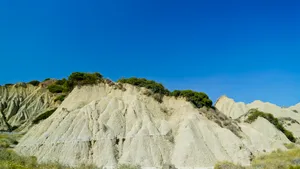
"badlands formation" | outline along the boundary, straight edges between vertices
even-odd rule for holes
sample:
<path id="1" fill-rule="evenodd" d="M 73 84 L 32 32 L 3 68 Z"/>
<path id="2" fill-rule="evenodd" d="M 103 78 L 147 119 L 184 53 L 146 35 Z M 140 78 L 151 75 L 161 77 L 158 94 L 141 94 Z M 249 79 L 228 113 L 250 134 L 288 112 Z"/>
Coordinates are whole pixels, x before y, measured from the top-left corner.
<path id="1" fill-rule="evenodd" d="M 0 131 L 10 131 L 14 129 L 21 130 L 27 130 L 31 126 L 32 122 L 35 118 L 49 110 L 53 109 L 58 106 L 54 101 L 54 94 L 50 93 L 47 89 L 35 86 L 28 84 L 24 84 L 20 83 L 15 85 L 0 86 Z"/>
<path id="2" fill-rule="evenodd" d="M 288 130 L 292 132 L 295 137 L 299 138 L 300 136 L 300 104 L 294 105 L 296 106 L 286 107 L 280 107 L 274 104 L 268 102 L 264 102 L 257 100 L 251 103 L 247 104 L 246 104 L 242 102 L 236 102 L 232 99 L 225 96 L 221 96 L 218 100 L 215 105 L 216 108 L 225 114 L 233 119 L 243 119 L 247 114 L 249 110 L 253 109 L 257 109 L 264 112 L 269 113 L 276 117 L 282 122 L 284 127 Z"/>
<path id="3" fill-rule="evenodd" d="M 53 161 L 72 166 L 83 164 L 93 164 L 99 167 L 114 168 L 119 164 L 128 164 L 159 168 L 163 166 L 174 166 L 178 168 L 212 168 L 217 161 L 230 161 L 244 165 L 249 165 L 253 156 L 275 150 L 279 148 L 285 150 L 284 143 L 291 143 L 284 134 L 266 119 L 259 117 L 251 124 L 243 122 L 240 118 L 252 108 L 257 108 L 273 114 L 277 117 L 282 117 L 295 135 L 299 137 L 299 132 L 294 125 L 298 125 L 300 117 L 296 112 L 298 106 L 284 109 L 268 103 L 256 102 L 252 104 L 235 103 L 232 99 L 222 96 L 214 106 L 218 109 L 197 108 L 183 98 L 177 98 L 165 95 L 160 103 L 148 94 L 148 89 L 138 87 L 123 83 L 123 89 L 118 88 L 113 85 L 105 83 L 76 87 L 72 91 L 50 117 L 36 125 L 32 126 L 14 150 L 23 155 L 36 156 L 39 162 L 46 162 Z M 42 105 L 47 104 L 47 98 L 42 101 L 35 104 Z M 289 121 L 297 121 L 289 126 Z M 47 109 L 48 105 L 38 109 Z M 227 118 L 224 114 L 233 119 Z"/>

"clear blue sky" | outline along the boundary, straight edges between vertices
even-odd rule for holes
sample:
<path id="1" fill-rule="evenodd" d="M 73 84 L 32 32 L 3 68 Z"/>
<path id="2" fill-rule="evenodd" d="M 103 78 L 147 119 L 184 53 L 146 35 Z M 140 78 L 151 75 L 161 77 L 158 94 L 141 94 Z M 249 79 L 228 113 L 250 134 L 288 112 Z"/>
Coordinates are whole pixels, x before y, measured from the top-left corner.
<path id="1" fill-rule="evenodd" d="M 121 77 L 137 76 L 157 80 L 170 89 L 192 89 L 206 92 L 214 101 L 221 95 L 225 94 L 239 101 L 250 102 L 256 99 L 272 102 L 281 105 L 290 105 L 300 102 L 300 16 L 300 1 L 258 0 L 247 1 L 239 0 L 232 1 L 214 0 L 109 0 L 104 1 L 96 0 L 53 0 L 49 1 L 35 0 L 28 1 L 20 0 L 0 0 L 0 53 L 1 59 L 0 74 L 0 84 L 13 83 L 35 79 L 42 80 L 48 77 L 60 78 L 68 76 L 72 72 L 76 71 L 93 72 L 100 72 L 105 76 L 115 80 Z"/>

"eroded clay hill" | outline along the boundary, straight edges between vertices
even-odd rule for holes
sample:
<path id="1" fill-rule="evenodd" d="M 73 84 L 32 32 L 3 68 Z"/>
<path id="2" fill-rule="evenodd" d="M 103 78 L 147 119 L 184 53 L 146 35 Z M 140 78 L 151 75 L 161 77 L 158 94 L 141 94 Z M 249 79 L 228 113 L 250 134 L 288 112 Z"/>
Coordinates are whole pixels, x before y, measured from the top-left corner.
<path id="1" fill-rule="evenodd" d="M 48 92 L 48 90 L 42 87 L 36 86 L 29 84 L 20 84 L 22 83 L 14 85 L 0 86 L 0 130 L 3 131 L 21 130 L 26 129 L 31 126 L 33 120 L 42 114 L 58 106 L 54 101 L 54 95 Z"/>
<path id="2" fill-rule="evenodd" d="M 122 89 L 113 85 L 101 84 L 77 87 L 73 90 L 53 114 L 47 119 L 32 127 L 22 139 L 15 149 L 19 154 L 36 156 L 40 162 L 54 161 L 73 166 L 81 164 L 94 164 L 98 166 L 114 167 L 118 164 L 127 163 L 144 167 L 155 167 L 159 168 L 165 164 L 171 164 L 179 168 L 186 167 L 190 168 L 211 167 L 218 161 L 228 161 L 248 165 L 253 156 L 263 152 L 269 152 L 278 148 L 285 149 L 284 143 L 290 143 L 286 136 L 265 119 L 260 117 L 252 124 L 244 123 L 238 124 L 238 131 L 234 128 L 221 126 L 218 121 L 207 117 L 207 113 L 218 113 L 218 111 L 195 108 L 192 104 L 184 99 L 166 96 L 159 102 L 149 95 L 147 89 L 124 84 Z"/>
<path id="3" fill-rule="evenodd" d="M 215 105 L 215 107 L 225 114 L 233 119 L 239 119 L 243 121 L 244 117 L 249 113 L 249 110 L 253 109 L 257 109 L 264 112 L 272 114 L 272 115 L 280 120 L 284 127 L 293 133 L 295 137 L 300 138 L 300 104 L 294 105 L 296 106 L 286 107 L 280 107 L 274 104 L 267 102 L 263 102 L 258 100 L 251 102 L 253 103 L 246 104 L 242 102 L 236 102 L 232 99 L 225 96 L 221 96 L 218 100 Z"/>

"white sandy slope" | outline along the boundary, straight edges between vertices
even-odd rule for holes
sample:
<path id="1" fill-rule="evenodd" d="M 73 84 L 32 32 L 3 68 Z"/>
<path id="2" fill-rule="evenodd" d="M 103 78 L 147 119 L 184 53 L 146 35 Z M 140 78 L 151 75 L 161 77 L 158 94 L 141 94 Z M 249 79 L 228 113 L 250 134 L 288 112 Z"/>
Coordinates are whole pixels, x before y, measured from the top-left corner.
<path id="1" fill-rule="evenodd" d="M 251 102 L 253 103 L 246 104 L 242 102 L 236 102 L 232 99 L 225 96 L 221 96 L 218 100 L 215 105 L 216 108 L 228 116 L 234 119 L 236 119 L 244 115 L 251 109 L 256 108 L 261 111 L 273 114 L 275 118 L 276 117 L 280 119 L 286 118 L 290 118 L 296 120 L 297 122 L 298 123 L 290 122 L 288 121 L 290 120 L 285 120 L 285 122 L 284 127 L 293 132 L 294 136 L 299 137 L 300 137 L 300 104 L 291 107 L 285 108 L 280 107 L 274 104 L 267 102 L 263 102 L 258 100 Z"/>
<path id="2" fill-rule="evenodd" d="M 195 109 L 191 104 L 183 99 L 176 99 L 172 97 L 164 97 L 163 102 L 160 103 L 144 94 L 146 90 L 129 85 L 125 85 L 126 91 L 115 89 L 106 84 L 100 84 L 96 86 L 85 86 L 81 88 L 75 88 L 52 116 L 32 128 L 22 139 L 15 149 L 19 154 L 36 156 L 40 162 L 57 161 L 64 164 L 75 166 L 83 163 L 112 168 L 121 163 L 137 164 L 143 167 L 154 167 L 159 168 L 165 164 L 173 164 L 180 169 L 184 167 L 191 168 L 212 167 L 218 161 L 231 161 L 245 165 L 249 165 L 252 154 L 267 152 L 280 148 L 285 149 L 282 143 L 289 143 L 286 137 L 267 121 L 259 118 L 254 124 L 244 124 L 240 126 L 244 134 L 244 138 L 239 138 L 228 129 L 222 128 L 202 115 L 199 109 Z"/>
<path id="3" fill-rule="evenodd" d="M 3 87 L 5 86 L 0 87 L 0 130 L 8 130 L 9 126 L 14 127 L 18 127 L 23 129 L 29 127 L 32 121 L 38 116 L 48 110 L 57 107 L 57 105 L 54 101 L 55 96 L 48 91 L 48 90 L 44 88 L 38 87 L 28 84 L 17 84 L 7 87 Z"/>

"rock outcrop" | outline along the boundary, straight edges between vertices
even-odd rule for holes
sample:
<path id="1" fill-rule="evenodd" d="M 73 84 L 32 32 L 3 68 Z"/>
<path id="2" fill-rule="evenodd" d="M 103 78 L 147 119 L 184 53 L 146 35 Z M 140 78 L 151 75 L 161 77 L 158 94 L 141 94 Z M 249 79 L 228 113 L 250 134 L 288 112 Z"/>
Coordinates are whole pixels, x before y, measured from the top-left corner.
<path id="1" fill-rule="evenodd" d="M 244 165 L 249 165 L 253 155 L 274 150 L 278 148 L 285 149 L 283 143 L 291 143 L 288 139 L 270 123 L 261 117 L 251 124 L 238 124 L 240 137 L 234 132 L 207 118 L 206 113 L 218 113 L 218 111 L 210 110 L 206 111 L 196 108 L 184 99 L 165 96 L 160 103 L 150 96 L 146 95 L 148 89 L 135 87 L 130 85 L 124 85 L 122 90 L 111 85 L 103 84 L 91 86 L 76 87 L 49 118 L 32 127 L 22 139 L 15 149 L 19 154 L 36 156 L 40 162 L 56 161 L 68 165 L 75 166 L 83 163 L 114 168 L 118 164 L 122 163 L 159 168 L 166 164 L 171 164 L 179 168 L 185 167 L 189 168 L 212 167 L 218 161 L 230 161 Z M 229 106 L 223 105 L 222 110 L 231 110 L 232 103 L 228 102 Z M 237 110 L 235 116 L 241 115 Z"/>
<path id="2" fill-rule="evenodd" d="M 17 129 L 18 130 L 26 130 L 30 127 L 33 120 L 38 116 L 50 109 L 52 109 L 58 106 L 54 101 L 54 94 L 49 93 L 47 89 L 41 87 L 37 87 L 29 84 L 15 84 L 17 85 L 0 86 L 0 131 L 9 131 Z"/>

